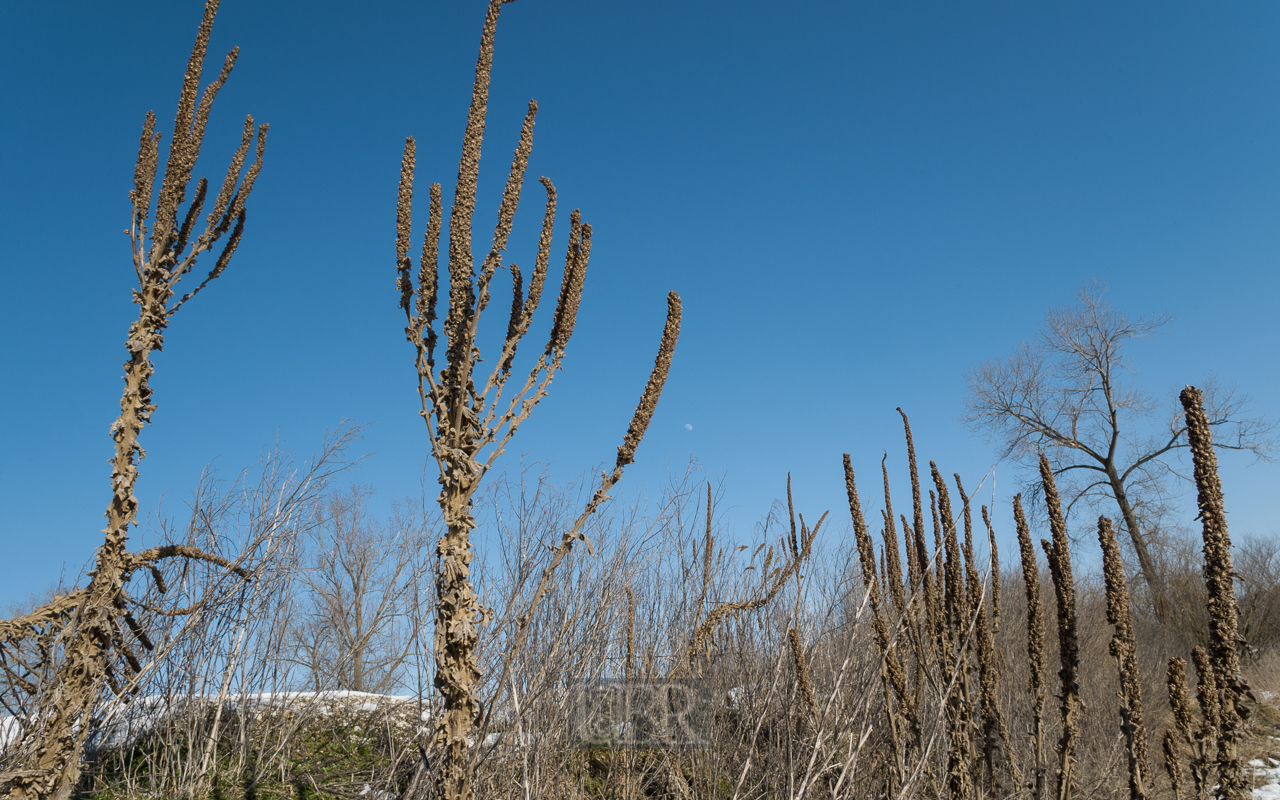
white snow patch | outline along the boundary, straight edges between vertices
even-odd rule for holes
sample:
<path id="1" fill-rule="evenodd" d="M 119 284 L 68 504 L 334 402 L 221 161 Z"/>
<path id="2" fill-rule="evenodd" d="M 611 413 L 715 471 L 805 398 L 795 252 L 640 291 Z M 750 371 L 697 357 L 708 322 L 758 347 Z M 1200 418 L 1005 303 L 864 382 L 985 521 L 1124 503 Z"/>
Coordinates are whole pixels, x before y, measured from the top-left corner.
<path id="1" fill-rule="evenodd" d="M 316 713 L 332 717 L 336 710 L 350 709 L 362 712 L 378 711 L 382 703 L 391 707 L 420 701 L 416 695 L 385 695 L 343 690 L 318 692 L 267 692 L 247 694 L 228 694 L 222 697 L 224 705 L 250 709 L 273 708 Z M 218 703 L 218 694 L 201 694 L 187 697 L 170 697 L 159 695 L 137 697 L 126 703 L 110 702 L 103 709 L 107 727 L 90 746 L 96 748 L 115 748 L 129 745 L 154 728 L 159 722 L 180 711 L 191 702 Z M 16 741 L 19 731 L 19 721 L 17 717 L 0 716 L 0 751 Z M 421 721 L 429 721 L 432 717 L 430 710 L 422 710 Z"/>
<path id="2" fill-rule="evenodd" d="M 1280 767 L 1274 768 L 1267 767 L 1265 763 L 1258 759 L 1249 761 L 1250 766 L 1255 768 L 1251 770 L 1254 781 L 1261 784 L 1252 789 L 1252 797 L 1256 800 L 1280 800 Z M 1260 766 L 1264 768 L 1256 768 Z"/>

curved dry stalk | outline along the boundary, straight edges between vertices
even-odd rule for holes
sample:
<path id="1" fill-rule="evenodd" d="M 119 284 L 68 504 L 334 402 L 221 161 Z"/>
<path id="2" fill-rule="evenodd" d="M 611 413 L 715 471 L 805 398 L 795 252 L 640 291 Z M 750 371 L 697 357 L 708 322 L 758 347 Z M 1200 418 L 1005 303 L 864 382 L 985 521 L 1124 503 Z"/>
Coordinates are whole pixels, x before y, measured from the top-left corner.
<path id="1" fill-rule="evenodd" d="M 742 599 L 718 603 L 695 628 L 685 649 L 685 662 L 681 666 L 692 669 L 703 655 L 709 656 L 714 632 L 721 623 L 746 612 L 760 609 L 772 601 L 791 578 L 799 574 L 799 570 L 811 555 L 813 543 L 827 516 L 827 512 L 823 513 L 815 526 L 811 530 L 800 514 L 798 528 L 796 523 L 797 517 L 791 501 L 790 475 L 788 475 L 787 493 L 790 518 L 790 536 L 783 535 L 779 550 L 784 554 L 782 564 L 772 568 L 775 549 L 769 546 L 759 570 L 759 579 L 755 586 L 749 587 Z M 762 544 L 753 554 L 750 568 L 754 568 L 755 554 L 761 553 Z"/>

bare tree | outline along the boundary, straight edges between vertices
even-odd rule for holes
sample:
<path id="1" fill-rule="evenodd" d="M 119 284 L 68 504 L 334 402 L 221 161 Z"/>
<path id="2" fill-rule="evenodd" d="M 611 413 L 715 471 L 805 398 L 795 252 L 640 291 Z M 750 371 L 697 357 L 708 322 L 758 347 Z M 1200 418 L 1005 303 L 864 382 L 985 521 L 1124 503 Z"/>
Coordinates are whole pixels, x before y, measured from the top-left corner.
<path id="1" fill-rule="evenodd" d="M 965 422 L 1001 443 L 1001 458 L 1011 458 L 1030 468 L 1042 452 L 1050 457 L 1070 513 L 1072 505 L 1114 502 L 1118 508 L 1158 617 L 1165 620 L 1169 602 L 1151 545 L 1159 527 L 1160 499 L 1169 475 L 1178 475 L 1170 458 L 1188 447 L 1185 422 L 1173 406 L 1161 421 L 1161 405 L 1150 394 L 1132 385 L 1132 369 L 1125 348 L 1130 341 L 1149 338 L 1172 319 L 1168 314 L 1132 319 L 1105 301 L 1105 286 L 1097 282 L 1082 287 L 1074 304 L 1048 311 L 1044 327 L 1035 339 L 1021 343 L 1014 355 L 969 368 Z M 1268 458 L 1273 424 L 1261 418 L 1245 416 L 1246 398 L 1207 387 L 1205 405 L 1209 425 L 1215 429 L 1214 448 L 1252 452 L 1257 457 Z"/>
<path id="2" fill-rule="evenodd" d="M 246 118 L 241 139 L 211 209 L 202 221 L 208 182 L 201 177 L 186 211 L 181 213 L 214 99 L 229 76 L 239 50 L 229 52 L 219 74 L 201 93 L 199 85 L 218 0 L 208 0 L 183 80 L 173 134 L 163 173 L 159 172 L 159 140 L 154 113 L 146 115 L 135 172 L 128 233 L 138 286 L 132 293 L 140 314 L 129 330 L 120 413 L 110 430 L 115 443 L 105 537 L 86 585 L 18 619 L 0 623 L 0 649 L 20 658 L 23 641 L 38 641 L 41 662 L 17 666 L 24 687 L 35 701 L 33 711 L 26 715 L 18 746 L 0 775 L 0 790 L 15 798 L 68 797 L 80 774 L 79 759 L 94 711 L 105 687 L 117 696 L 128 692 L 131 680 L 143 671 L 136 649 L 151 651 L 152 643 L 130 610 L 126 585 L 136 571 L 158 576 L 157 562 L 176 557 L 201 560 L 248 575 L 225 559 L 184 544 L 131 553 L 125 551 L 129 528 L 136 524 L 137 500 L 134 492 L 142 450 L 138 438 L 155 408 L 149 381 L 154 371 L 150 355 L 163 347 L 163 334 L 178 309 L 223 272 L 242 237 L 246 202 L 261 168 L 267 125 L 256 127 L 251 116 Z M 186 294 L 178 295 L 178 284 L 226 234 L 220 252 L 204 280 Z M 246 164 L 256 134 L 256 158 Z"/>
<path id="3" fill-rule="evenodd" d="M 368 503 L 373 490 L 355 485 L 349 491 L 331 495 L 321 523 L 314 528 L 311 540 L 311 564 L 301 577 L 311 607 L 290 628 L 291 660 L 304 668 L 317 691 L 334 687 L 354 691 L 380 693 L 393 688 L 399 679 L 399 670 L 412 650 L 412 638 L 407 628 L 409 600 L 424 572 L 420 556 L 424 537 L 419 525 L 399 508 L 386 523 L 369 517 Z"/>
<path id="4" fill-rule="evenodd" d="M 504 342 L 488 377 L 474 374 L 481 358 L 477 342 L 478 323 L 491 298 L 491 281 L 500 269 L 530 157 L 537 103 L 530 101 L 499 208 L 492 245 L 477 271 L 472 250 L 472 227 L 498 16 L 505 0 L 489 0 L 448 228 L 448 311 L 443 323 L 445 365 L 437 372 L 435 359 L 439 245 L 442 226 L 441 185 L 430 186 L 428 219 L 416 286 L 409 257 L 415 149 L 414 139 L 406 140 L 397 199 L 396 258 L 400 304 L 407 318 L 406 337 L 413 344 L 421 407 L 442 489 L 438 499 L 446 531 L 437 545 L 437 601 L 434 650 L 436 673 L 434 684 L 445 702 L 434 746 L 443 750 L 443 764 L 433 770 L 438 792 L 445 800 L 469 800 L 474 796 L 468 736 L 481 716 L 478 630 L 487 617 L 471 579 L 473 552 L 470 535 L 476 525 L 472 502 L 481 480 L 543 397 L 561 364 L 574 329 L 590 255 L 592 230 L 574 209 L 563 277 L 547 344 L 522 383 L 506 396 L 518 344 L 528 331 L 546 281 L 556 206 L 555 190 L 549 178 L 540 178 L 548 196 L 535 264 L 525 296 L 522 272 L 511 263 L 512 299 Z M 654 368 L 618 452 L 613 471 L 602 473 L 600 484 L 578 518 L 553 548 L 513 639 L 513 648 L 521 646 L 535 607 L 549 589 L 551 575 L 579 540 L 587 544 L 582 525 L 607 499 L 642 440 L 666 380 L 678 335 L 681 312 L 679 296 L 669 293 L 667 318 Z"/>

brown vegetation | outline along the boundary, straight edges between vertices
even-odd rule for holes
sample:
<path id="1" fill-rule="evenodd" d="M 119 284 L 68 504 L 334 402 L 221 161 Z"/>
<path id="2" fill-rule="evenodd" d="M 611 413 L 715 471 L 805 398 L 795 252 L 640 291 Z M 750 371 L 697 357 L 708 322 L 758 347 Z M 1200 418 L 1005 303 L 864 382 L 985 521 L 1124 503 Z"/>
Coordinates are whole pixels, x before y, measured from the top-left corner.
<path id="1" fill-rule="evenodd" d="M 132 238 L 141 314 L 130 330 L 106 535 L 86 583 L 0 624 L 0 701 L 11 716 L 0 730 L 0 790 L 15 798 L 113 797 L 694 798 L 1048 799 L 1247 796 L 1249 734 L 1258 707 L 1243 673 L 1280 657 L 1280 549 L 1249 543 L 1234 560 L 1203 395 L 1189 386 L 1181 395 L 1186 432 L 1203 524 L 1203 567 L 1185 546 L 1156 563 L 1107 463 L 1103 463 L 1146 586 L 1131 588 L 1113 519 L 1099 517 L 1100 574 L 1077 570 L 1055 471 L 1046 453 L 1035 453 L 1048 533 L 1043 574 L 1021 494 L 1012 499 L 1021 569 L 1002 575 L 990 508 L 980 506 L 988 553 L 974 532 L 973 495 L 930 460 L 930 487 L 922 487 L 911 425 L 901 408 L 913 513 L 894 518 L 888 455 L 881 461 L 884 503 L 878 549 L 848 453 L 843 460 L 852 542 L 829 535 L 825 511 L 812 526 L 787 495 L 748 545 L 719 532 L 714 488 L 693 465 L 651 506 L 607 502 L 646 434 L 671 366 L 683 309 L 673 291 L 653 369 L 610 469 L 578 486 L 556 486 L 527 467 L 485 478 L 559 371 L 575 326 L 591 252 L 592 227 L 572 212 L 564 273 L 546 345 L 509 393 L 516 355 L 546 288 L 557 198 L 549 179 L 536 260 L 528 279 L 511 263 L 512 299 L 504 341 L 488 375 L 478 375 L 477 329 L 507 245 L 530 157 L 537 104 L 529 103 L 487 257 L 475 268 L 471 234 L 500 0 L 488 2 L 447 241 L 448 299 L 440 366 L 436 364 L 442 188 L 432 184 L 417 277 L 410 261 L 415 140 L 405 142 L 397 204 L 397 286 L 414 354 L 420 405 L 441 487 L 435 509 L 372 519 L 365 489 L 331 487 L 351 432 L 339 432 L 311 464 L 297 469 L 280 453 L 229 488 L 206 477 L 182 526 L 165 521 L 164 544 L 132 554 L 124 547 L 137 513 L 138 437 L 153 411 L 150 356 L 177 309 L 223 272 L 243 233 L 246 199 L 261 168 L 266 128 L 250 121 L 203 229 L 204 179 L 178 222 L 213 98 L 231 71 L 235 51 L 201 97 L 197 86 L 217 0 L 209 0 L 183 85 L 174 139 L 148 230 L 159 147 L 148 115 L 134 184 Z M 180 298 L 175 285 L 226 234 L 208 278 Z M 1163 774 L 1151 770 L 1149 730 L 1162 732 Z M 493 546 L 477 552 L 471 534 L 482 525 L 494 529 Z M 1197 676 L 1194 708 L 1186 668 L 1189 651 Z M 1017 441 L 1043 443 L 1044 430 Z M 1056 739 L 1054 767 L 1044 749 Z"/>

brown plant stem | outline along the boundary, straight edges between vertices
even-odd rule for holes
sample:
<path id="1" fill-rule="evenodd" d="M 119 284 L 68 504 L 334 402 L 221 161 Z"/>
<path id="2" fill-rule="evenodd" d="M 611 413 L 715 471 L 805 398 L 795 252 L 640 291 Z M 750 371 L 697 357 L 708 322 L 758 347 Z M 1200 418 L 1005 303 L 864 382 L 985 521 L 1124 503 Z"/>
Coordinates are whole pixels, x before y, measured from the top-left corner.
<path id="1" fill-rule="evenodd" d="M 1110 653 L 1117 663 L 1121 683 L 1120 700 L 1121 729 L 1127 744 L 1129 791 L 1131 800 L 1145 800 L 1150 780 L 1147 742 L 1140 685 L 1141 677 L 1138 666 L 1128 590 L 1119 548 L 1110 520 L 1100 515 L 1098 523 L 1098 537 L 1102 551 L 1108 622 L 1114 626 L 1115 632 L 1110 644 Z"/>
<path id="2" fill-rule="evenodd" d="M 1221 797 L 1231 800 L 1242 800 L 1249 795 L 1248 781 L 1244 773 L 1239 748 L 1245 736 L 1249 711 L 1245 703 L 1251 692 L 1240 671 L 1237 647 L 1241 639 L 1238 629 L 1238 610 L 1233 587 L 1233 568 L 1222 486 L 1219 478 L 1210 425 L 1204 411 L 1202 396 L 1198 389 L 1188 386 L 1179 395 L 1185 412 L 1188 440 L 1192 455 L 1198 505 L 1203 527 L 1204 555 L 1204 575 L 1207 589 L 1210 624 L 1209 650 L 1219 694 L 1220 718 L 1217 757 Z"/>
<path id="3" fill-rule="evenodd" d="M 1074 776 L 1073 771 L 1079 728 L 1080 688 L 1078 677 L 1079 663 L 1078 624 L 1076 616 L 1076 599 L 1066 527 L 1053 474 L 1048 461 L 1042 454 L 1040 460 L 1040 471 L 1050 523 L 1052 541 L 1041 540 L 1048 559 L 1057 601 L 1060 660 L 1061 666 L 1059 674 L 1061 684 L 1060 711 L 1062 730 L 1057 749 L 1059 761 L 1055 774 L 1057 780 L 1056 793 L 1057 800 L 1067 800 L 1074 792 Z"/>

